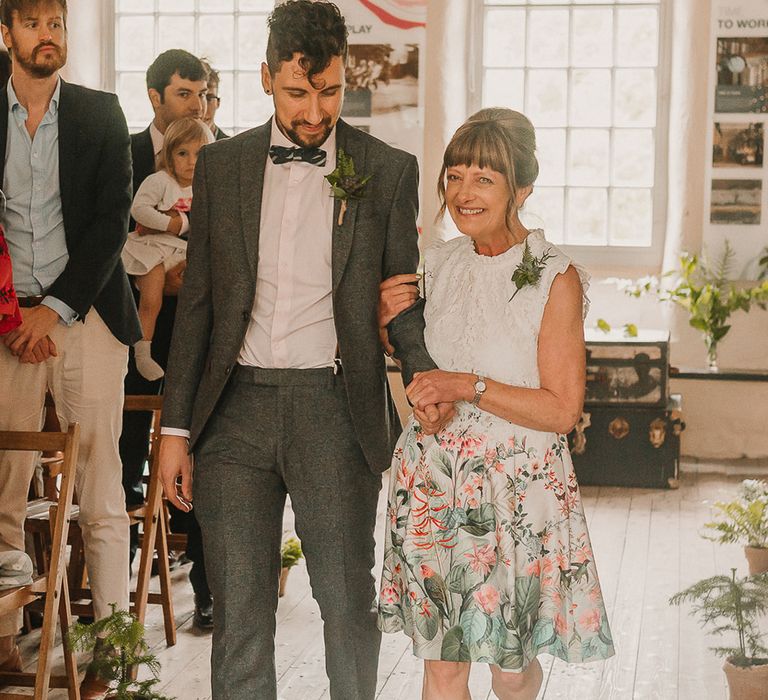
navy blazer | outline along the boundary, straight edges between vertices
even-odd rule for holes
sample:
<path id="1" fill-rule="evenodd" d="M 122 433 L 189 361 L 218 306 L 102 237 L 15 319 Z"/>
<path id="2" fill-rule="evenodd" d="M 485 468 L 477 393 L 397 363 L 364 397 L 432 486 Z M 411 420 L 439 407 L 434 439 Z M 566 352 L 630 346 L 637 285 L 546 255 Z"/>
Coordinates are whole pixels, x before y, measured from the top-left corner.
<path id="1" fill-rule="evenodd" d="M 47 292 L 67 304 L 83 321 L 91 308 L 95 308 L 113 335 L 123 344 L 131 345 L 142 337 L 136 306 L 121 259 L 121 253 L 126 239 L 131 201 L 131 158 L 126 120 L 115 95 L 67 83 L 62 79 L 58 113 L 59 141 L 59 175 L 64 228 L 69 259 L 65 268 Z M 8 92 L 0 89 L 0 182 L 3 182 L 8 130 Z"/>

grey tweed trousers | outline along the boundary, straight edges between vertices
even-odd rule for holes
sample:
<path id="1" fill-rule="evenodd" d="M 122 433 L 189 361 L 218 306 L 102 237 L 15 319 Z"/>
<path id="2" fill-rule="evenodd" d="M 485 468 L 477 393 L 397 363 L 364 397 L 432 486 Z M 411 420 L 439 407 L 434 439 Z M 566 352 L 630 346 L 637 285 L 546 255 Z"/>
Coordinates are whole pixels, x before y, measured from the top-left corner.
<path id="1" fill-rule="evenodd" d="M 313 595 L 318 603 L 324 623 L 326 666 L 332 700 L 373 700 L 375 693 L 380 634 L 376 626 L 374 577 L 374 530 L 381 477 L 370 472 L 354 433 L 342 376 L 331 369 L 303 370 L 269 370 L 238 366 L 195 451 L 194 504 L 203 533 L 207 573 L 215 605 L 212 659 L 212 700 L 274 700 L 277 696 L 274 647 L 283 512 L 286 494 L 290 494 L 297 532 L 305 554 Z"/>

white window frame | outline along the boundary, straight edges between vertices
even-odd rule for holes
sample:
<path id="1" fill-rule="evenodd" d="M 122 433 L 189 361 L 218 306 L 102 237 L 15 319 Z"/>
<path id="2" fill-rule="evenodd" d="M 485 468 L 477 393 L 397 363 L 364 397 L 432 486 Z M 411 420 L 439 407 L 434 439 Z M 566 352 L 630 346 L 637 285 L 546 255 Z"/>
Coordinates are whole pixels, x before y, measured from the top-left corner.
<path id="1" fill-rule="evenodd" d="M 617 268 L 656 271 L 661 267 L 666 233 L 668 165 L 669 101 L 671 64 L 672 16 L 671 0 L 659 0 L 658 5 L 652 4 L 659 9 L 659 56 L 657 68 L 657 105 L 656 124 L 653 129 L 655 141 L 654 183 L 652 190 L 653 211 L 651 244 L 647 246 L 585 245 L 559 244 L 562 249 L 576 260 L 594 269 L 608 270 Z M 510 0 L 504 4 L 485 5 L 485 0 L 472 0 L 472 49 L 469 54 L 467 107 L 469 115 L 482 108 L 483 72 L 483 37 L 485 13 L 488 9 L 563 8 L 597 8 L 614 7 L 620 3 L 572 4 L 566 0 L 556 5 L 531 5 L 522 0 Z M 644 3 L 621 3 L 625 7 L 645 7 Z M 564 188 L 566 197 L 570 186 L 565 183 Z"/>

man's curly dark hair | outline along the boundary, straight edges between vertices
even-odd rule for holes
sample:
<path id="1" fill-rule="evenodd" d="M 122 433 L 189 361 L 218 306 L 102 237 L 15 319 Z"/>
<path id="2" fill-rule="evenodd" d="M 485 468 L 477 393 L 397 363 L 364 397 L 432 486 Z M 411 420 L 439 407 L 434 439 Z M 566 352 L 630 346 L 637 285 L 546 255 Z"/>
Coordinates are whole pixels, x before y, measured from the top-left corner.
<path id="1" fill-rule="evenodd" d="M 275 8 L 268 20 L 269 34 L 266 56 L 270 73 L 273 77 L 278 72 L 281 63 L 291 61 L 295 53 L 303 54 L 299 64 L 306 73 L 309 81 L 313 83 L 313 77 L 325 70 L 334 56 L 340 56 L 345 63 L 348 53 L 347 30 L 345 21 L 338 7 L 332 2 L 305 0 L 289 0 Z"/>

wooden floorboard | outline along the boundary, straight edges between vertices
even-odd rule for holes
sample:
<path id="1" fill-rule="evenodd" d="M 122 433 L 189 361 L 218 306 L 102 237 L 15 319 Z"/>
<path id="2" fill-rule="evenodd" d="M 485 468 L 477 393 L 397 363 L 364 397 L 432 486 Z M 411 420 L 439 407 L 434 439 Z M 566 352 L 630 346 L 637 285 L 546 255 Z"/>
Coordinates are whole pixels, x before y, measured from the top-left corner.
<path id="1" fill-rule="evenodd" d="M 702 526 L 711 516 L 714 501 L 732 498 L 743 476 L 703 473 L 685 473 L 679 491 L 585 487 L 582 493 L 603 592 L 618 654 L 606 662 L 571 666 L 547 656 L 540 657 L 545 676 L 539 700 L 620 700 L 640 698 L 652 700 L 722 700 L 728 696 L 720 661 L 708 648 L 715 642 L 706 636 L 686 608 L 669 607 L 669 596 L 703 577 L 737 568 L 740 576 L 747 572 L 741 547 L 717 545 L 701 537 Z M 301 563 L 290 575 L 287 594 L 280 600 L 277 613 L 276 664 L 280 700 L 322 700 L 330 697 L 324 669 L 324 648 L 319 610 L 312 597 L 305 565 Z M 210 636 L 197 633 L 191 626 L 193 603 L 186 566 L 172 573 L 178 638 L 176 647 L 166 648 L 160 609 L 151 605 L 147 620 L 147 637 L 162 664 L 161 691 L 180 700 L 210 700 Z M 422 663 L 412 655 L 410 641 L 400 634 L 383 636 L 378 677 L 377 700 L 420 700 Z M 474 700 L 492 699 L 489 669 L 478 666 L 471 671 L 471 686 Z M 383 492 L 378 504 L 376 577 L 381 567 L 385 503 Z M 34 668 L 34 645 L 39 634 L 35 631 L 21 641 L 27 668 Z M 293 517 L 288 507 L 283 529 L 292 531 Z M 66 691 L 51 691 L 51 700 L 65 700 Z M 60 652 L 53 657 L 56 673 L 63 668 Z"/>

